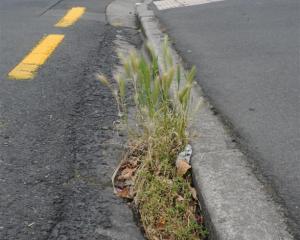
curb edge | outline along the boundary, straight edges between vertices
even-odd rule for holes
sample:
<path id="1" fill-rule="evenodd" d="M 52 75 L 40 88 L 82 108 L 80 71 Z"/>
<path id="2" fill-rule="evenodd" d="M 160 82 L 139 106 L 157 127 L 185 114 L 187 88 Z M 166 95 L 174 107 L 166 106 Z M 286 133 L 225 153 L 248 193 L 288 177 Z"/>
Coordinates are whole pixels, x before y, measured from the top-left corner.
<path id="1" fill-rule="evenodd" d="M 200 199 L 200 203 L 204 213 L 210 234 L 210 239 L 229 240 L 290 240 L 294 239 L 288 230 L 285 217 L 280 206 L 276 204 L 266 192 L 262 183 L 259 182 L 253 173 L 246 160 L 246 156 L 232 143 L 232 139 L 222 122 L 212 112 L 210 103 L 206 101 L 202 95 L 202 89 L 197 83 L 191 93 L 193 102 L 203 102 L 204 104 L 195 116 L 195 120 L 189 128 L 201 134 L 201 137 L 192 138 L 191 143 L 193 147 L 192 166 L 194 182 Z M 152 0 L 147 0 L 143 3 L 136 4 L 137 16 L 146 40 L 153 46 L 158 56 L 158 60 L 160 65 L 162 64 L 162 53 L 161 48 L 163 40 L 163 34 L 159 27 L 159 21 L 152 10 L 148 10 L 148 5 L 152 3 Z M 180 57 L 172 47 L 170 46 L 174 60 L 182 66 Z"/>

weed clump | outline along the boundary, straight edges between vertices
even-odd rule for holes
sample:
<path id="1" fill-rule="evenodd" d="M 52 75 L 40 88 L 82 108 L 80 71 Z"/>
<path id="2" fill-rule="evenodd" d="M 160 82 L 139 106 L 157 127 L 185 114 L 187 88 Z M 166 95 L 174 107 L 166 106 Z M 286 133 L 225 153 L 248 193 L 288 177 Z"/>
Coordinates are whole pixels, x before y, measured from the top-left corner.
<path id="1" fill-rule="evenodd" d="M 136 52 L 132 52 L 129 57 L 119 56 L 125 73 L 114 76 L 118 86 L 115 90 L 103 74 L 98 76 L 100 81 L 111 88 L 112 92 L 116 99 L 120 115 L 127 122 L 126 84 L 131 84 L 133 88 L 133 99 L 135 104 L 138 128 L 130 138 L 128 144 L 128 149 L 120 166 L 114 175 L 115 183 L 115 190 L 118 195 L 125 198 L 132 199 L 140 214 L 141 221 L 143 224 L 146 236 L 151 240 L 183 240 L 204 239 L 207 233 L 203 225 L 203 219 L 199 212 L 197 197 L 191 185 L 191 173 L 187 171 L 180 175 L 176 166 L 176 160 L 179 154 L 189 142 L 187 128 L 190 106 L 190 95 L 196 71 L 195 67 L 183 75 L 179 66 L 173 63 L 168 44 L 169 39 L 165 38 L 163 49 L 163 68 L 159 69 L 158 58 L 152 47 L 148 46 L 150 61 Z M 177 85 L 175 91 L 170 90 Z"/>

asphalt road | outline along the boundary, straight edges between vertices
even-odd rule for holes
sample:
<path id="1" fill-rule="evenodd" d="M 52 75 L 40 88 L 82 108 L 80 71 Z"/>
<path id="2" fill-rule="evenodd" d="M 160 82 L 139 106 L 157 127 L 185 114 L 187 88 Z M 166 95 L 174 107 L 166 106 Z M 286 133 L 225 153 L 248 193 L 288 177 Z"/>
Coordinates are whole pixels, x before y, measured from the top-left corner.
<path id="1" fill-rule="evenodd" d="M 134 43 L 138 42 L 135 32 L 128 29 L 114 28 L 105 23 L 105 9 L 111 0 L 88 0 L 84 1 L 68 0 L 61 1 L 39 0 L 0 0 L 0 7 L 0 214 L 0 240 L 36 240 L 97 239 L 101 240 L 122 239 L 143 239 L 141 234 L 133 219 L 132 213 L 123 201 L 114 196 L 111 185 L 111 175 L 118 161 L 123 139 L 117 136 L 117 142 L 112 126 L 117 117 L 117 112 L 111 92 L 95 79 L 94 72 L 101 72 L 110 75 L 116 60 L 113 42 L 118 34 Z M 46 34 L 64 34 L 64 39 L 45 63 L 38 70 L 35 77 L 30 80 L 10 80 L 7 75 Z M 86 7 L 87 12 L 73 25 L 67 28 L 58 28 L 54 26 L 70 7 Z"/>
<path id="2" fill-rule="evenodd" d="M 175 8 L 157 12 L 163 26 L 171 36 L 176 47 L 188 63 L 196 64 L 198 71 L 198 80 L 206 95 L 215 106 L 217 110 L 230 125 L 243 149 L 247 152 L 256 169 L 263 174 L 266 184 L 271 185 L 270 191 L 276 199 L 280 201 L 286 210 L 290 225 L 300 238 L 300 113 L 300 2 L 296 0 L 225 0 L 223 1 L 187 7 Z"/>

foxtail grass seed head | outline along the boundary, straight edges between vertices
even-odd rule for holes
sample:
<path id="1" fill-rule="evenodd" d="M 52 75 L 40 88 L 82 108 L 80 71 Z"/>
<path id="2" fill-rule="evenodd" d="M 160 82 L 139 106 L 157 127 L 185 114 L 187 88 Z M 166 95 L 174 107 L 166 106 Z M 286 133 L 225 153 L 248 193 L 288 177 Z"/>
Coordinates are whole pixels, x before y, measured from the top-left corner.
<path id="1" fill-rule="evenodd" d="M 203 228 L 197 223 L 196 212 L 196 202 L 192 199 L 190 179 L 182 177 L 178 177 L 175 165 L 177 156 L 184 148 L 188 142 L 188 134 L 187 130 L 189 106 L 191 102 L 191 91 L 196 73 L 195 67 L 184 74 L 179 65 L 175 64 L 169 46 L 169 40 L 166 35 L 162 47 L 163 67 L 159 68 L 158 56 L 152 46 L 147 44 L 147 50 L 150 56 L 150 60 L 133 51 L 127 56 L 119 55 L 120 61 L 123 67 L 124 72 L 114 76 L 117 87 L 113 87 L 105 76 L 99 74 L 97 77 L 100 81 L 111 89 L 117 103 L 120 116 L 128 111 L 124 111 L 126 104 L 126 85 L 131 84 L 133 91 L 130 97 L 134 100 L 137 123 L 134 136 L 132 140 L 138 143 L 137 146 L 146 146 L 134 153 L 134 159 L 138 158 L 139 164 L 133 179 L 133 189 L 136 194 L 134 201 L 138 207 L 147 237 L 151 240 L 162 239 L 195 240 L 205 235 Z M 173 86 L 175 86 L 175 94 L 172 94 Z"/>
<path id="2" fill-rule="evenodd" d="M 109 82 L 106 77 L 102 74 L 97 73 L 96 76 L 96 77 L 103 85 L 108 86 L 109 84 Z"/>
<path id="3" fill-rule="evenodd" d="M 196 68 L 194 65 L 191 70 L 186 74 L 186 82 L 190 84 L 192 84 L 196 75 Z"/>
<path id="4" fill-rule="evenodd" d="M 177 90 L 179 90 L 181 81 L 181 72 L 180 65 L 177 65 L 176 68 L 176 74 L 177 86 Z"/>
<path id="5" fill-rule="evenodd" d="M 126 90 L 126 82 L 124 78 L 119 74 L 118 73 L 115 77 L 116 80 L 118 84 L 120 98 L 123 100 L 125 98 Z"/>

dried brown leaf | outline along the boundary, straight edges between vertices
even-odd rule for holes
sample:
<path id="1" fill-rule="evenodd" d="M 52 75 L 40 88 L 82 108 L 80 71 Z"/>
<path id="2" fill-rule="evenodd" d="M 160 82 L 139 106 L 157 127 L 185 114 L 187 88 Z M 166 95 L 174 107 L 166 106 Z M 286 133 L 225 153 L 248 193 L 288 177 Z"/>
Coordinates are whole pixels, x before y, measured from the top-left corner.
<path id="1" fill-rule="evenodd" d="M 122 198 L 126 198 L 131 199 L 132 197 L 130 193 L 130 189 L 131 188 L 127 187 L 122 189 L 117 189 L 117 191 L 116 191 L 118 196 Z"/>
<path id="2" fill-rule="evenodd" d="M 186 161 L 182 160 L 178 160 L 176 165 L 177 169 L 177 173 L 179 176 L 183 176 L 191 167 L 191 165 L 189 165 Z"/>
<path id="3" fill-rule="evenodd" d="M 157 228 L 159 229 L 163 229 L 166 223 L 165 219 L 162 217 L 160 217 L 156 225 Z"/>
<path id="4" fill-rule="evenodd" d="M 194 200 L 198 201 L 197 193 L 195 188 L 191 187 L 190 188 L 190 189 L 192 196 L 194 199 Z"/>
<path id="5" fill-rule="evenodd" d="M 136 170 L 135 168 L 126 168 L 124 169 L 123 169 L 121 173 L 117 178 L 119 180 L 127 180 L 131 178 Z"/>

